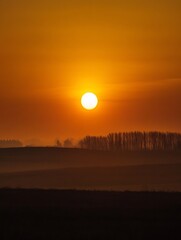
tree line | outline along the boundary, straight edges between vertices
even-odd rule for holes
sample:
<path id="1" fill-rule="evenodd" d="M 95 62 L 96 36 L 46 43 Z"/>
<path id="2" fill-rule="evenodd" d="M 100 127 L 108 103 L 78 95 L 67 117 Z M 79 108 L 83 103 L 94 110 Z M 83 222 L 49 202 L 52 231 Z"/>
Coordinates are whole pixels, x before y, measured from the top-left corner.
<path id="1" fill-rule="evenodd" d="M 177 150 L 181 150 L 181 135 L 180 133 L 176 133 L 166 132 L 167 133 L 159 132 L 140 132 L 136 131 L 134 132 L 129 132 L 111 133 L 106 136 L 87 136 L 80 140 L 79 144 L 81 148 L 86 149 L 96 150 L 113 151 L 158 151 Z"/>
<path id="2" fill-rule="evenodd" d="M 5 148 L 18 147 L 22 147 L 23 146 L 21 142 L 18 140 L 0 140 L 0 148 Z"/>

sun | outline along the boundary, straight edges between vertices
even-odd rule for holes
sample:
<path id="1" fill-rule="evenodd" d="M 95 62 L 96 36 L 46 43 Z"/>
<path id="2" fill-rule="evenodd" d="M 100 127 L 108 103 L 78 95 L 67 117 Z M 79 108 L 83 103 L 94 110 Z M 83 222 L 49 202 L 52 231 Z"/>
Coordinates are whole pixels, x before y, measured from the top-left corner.
<path id="1" fill-rule="evenodd" d="M 84 94 L 81 99 L 81 103 L 84 108 L 88 110 L 92 110 L 92 109 L 96 108 L 97 104 L 98 104 L 98 100 L 97 96 L 93 93 L 92 92 L 88 92 Z"/>

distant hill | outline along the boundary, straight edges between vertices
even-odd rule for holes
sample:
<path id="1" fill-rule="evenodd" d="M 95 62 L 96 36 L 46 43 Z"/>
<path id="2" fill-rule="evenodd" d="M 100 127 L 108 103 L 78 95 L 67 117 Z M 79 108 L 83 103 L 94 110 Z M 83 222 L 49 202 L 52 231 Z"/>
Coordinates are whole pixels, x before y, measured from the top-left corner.
<path id="1" fill-rule="evenodd" d="M 24 188 L 46 188 L 69 189 L 87 189 L 110 190 L 148 190 L 181 191 L 181 151 L 160 151 L 114 152 L 98 151 L 79 149 L 55 148 L 51 148 L 22 148 L 0 149 L 0 187 L 11 187 L 15 188 L 19 187 Z"/>
<path id="2" fill-rule="evenodd" d="M 181 163 L 181 151 L 136 151 L 132 152 L 130 151 L 118 152 L 102 151 L 94 150 L 78 149 L 68 148 L 46 147 L 26 147 L 22 148 L 16 148 L 0 149 L 0 172 L 13 172 L 37 170 L 56 169 L 78 167 L 94 167 L 119 166 L 136 165 L 159 164 L 170 164 Z"/>

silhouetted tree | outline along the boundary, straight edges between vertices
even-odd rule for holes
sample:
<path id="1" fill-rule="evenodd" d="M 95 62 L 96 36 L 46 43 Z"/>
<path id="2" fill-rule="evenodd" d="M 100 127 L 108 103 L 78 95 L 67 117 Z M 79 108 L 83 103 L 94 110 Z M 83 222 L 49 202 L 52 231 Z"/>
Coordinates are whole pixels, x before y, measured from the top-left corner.
<path id="1" fill-rule="evenodd" d="M 167 132 L 167 133 L 158 132 L 154 131 L 156 132 L 129 132 L 115 133 L 111 133 L 106 136 L 87 136 L 81 140 L 79 144 L 81 148 L 100 150 L 119 151 L 158 151 L 163 150 L 161 151 L 172 150 L 181 150 L 181 134 L 179 133 L 171 133 Z"/>
<path id="2" fill-rule="evenodd" d="M 64 140 L 63 146 L 66 148 L 70 148 L 74 146 L 73 145 L 72 140 L 68 138 L 69 139 Z"/>
<path id="3" fill-rule="evenodd" d="M 0 140 L 0 148 L 10 148 L 17 147 L 21 147 L 24 145 L 18 140 Z"/>
<path id="4" fill-rule="evenodd" d="M 58 139 L 56 142 L 56 146 L 58 147 L 62 147 L 62 145 L 60 141 Z"/>

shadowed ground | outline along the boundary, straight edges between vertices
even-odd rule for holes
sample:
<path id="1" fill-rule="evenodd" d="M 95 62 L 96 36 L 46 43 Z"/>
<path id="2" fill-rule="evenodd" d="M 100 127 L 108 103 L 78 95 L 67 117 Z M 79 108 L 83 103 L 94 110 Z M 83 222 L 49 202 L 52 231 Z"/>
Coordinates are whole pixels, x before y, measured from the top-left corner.
<path id="1" fill-rule="evenodd" d="M 17 240 L 32 239 L 36 240 L 43 239 L 126 239 L 181 239 L 180 231 L 181 225 L 181 193 L 145 192 L 110 192 L 88 191 L 77 191 L 37 190 L 20 190 L 0 189 L 0 218 L 1 222 L 0 233 L 0 239 L 4 240 L 11 239 L 19 239 Z"/>

